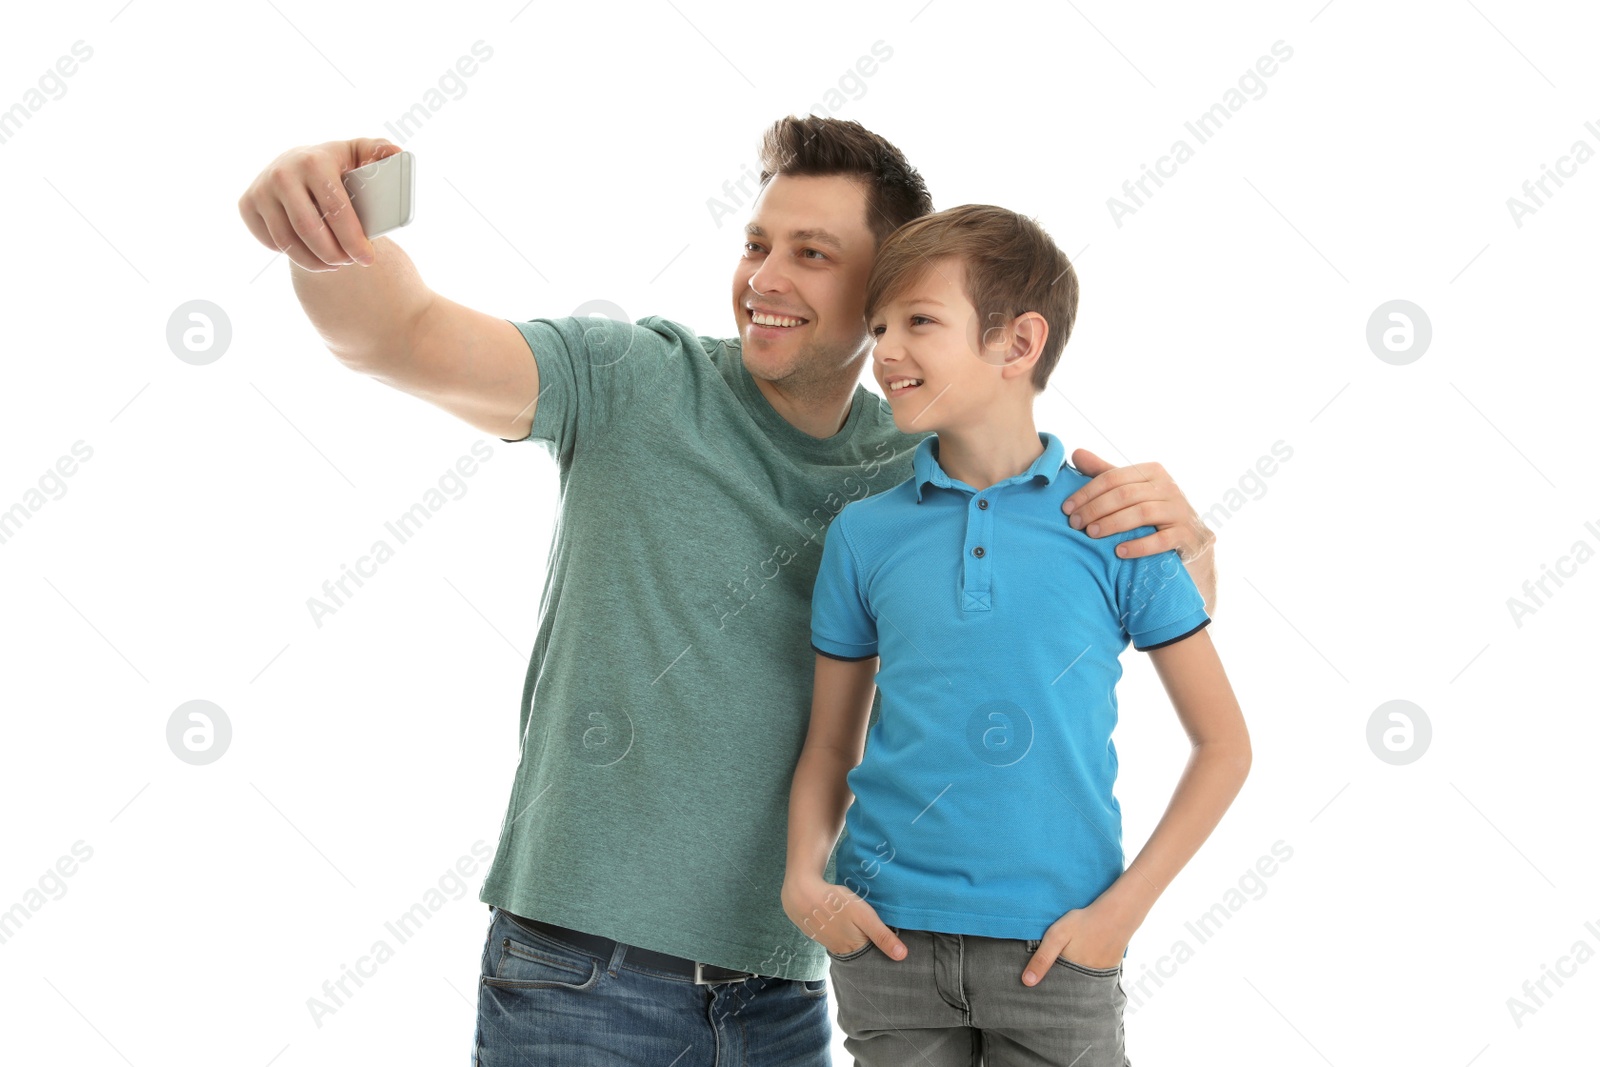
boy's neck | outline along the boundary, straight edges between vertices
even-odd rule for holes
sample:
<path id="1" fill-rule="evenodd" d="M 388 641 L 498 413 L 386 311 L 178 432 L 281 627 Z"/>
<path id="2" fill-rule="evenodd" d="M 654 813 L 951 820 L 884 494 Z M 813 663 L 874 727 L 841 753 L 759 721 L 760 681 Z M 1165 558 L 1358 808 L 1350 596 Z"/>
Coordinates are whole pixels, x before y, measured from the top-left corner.
<path id="1" fill-rule="evenodd" d="M 1023 410 L 1020 418 L 1008 417 L 964 427 L 940 429 L 937 434 L 937 458 L 939 465 L 949 477 L 981 490 L 1026 471 L 1046 450 L 1034 425 L 1031 410 Z"/>

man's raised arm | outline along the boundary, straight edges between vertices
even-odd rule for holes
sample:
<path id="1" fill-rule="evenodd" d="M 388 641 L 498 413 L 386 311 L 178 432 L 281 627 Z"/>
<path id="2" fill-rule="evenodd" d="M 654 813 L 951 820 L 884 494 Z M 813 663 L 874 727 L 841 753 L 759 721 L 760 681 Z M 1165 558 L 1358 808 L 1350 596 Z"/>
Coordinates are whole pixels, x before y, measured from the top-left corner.
<path id="1" fill-rule="evenodd" d="M 387 237 L 367 240 L 341 181 L 345 172 L 401 151 L 389 141 L 365 138 L 291 149 L 277 158 L 255 179 L 239 201 L 240 216 L 260 243 L 288 255 L 295 294 L 327 347 L 342 364 L 442 408 L 479 429 L 512 441 L 528 436 L 540 387 L 538 370 L 525 339 L 512 322 L 459 305 L 429 290 L 406 253 Z"/>

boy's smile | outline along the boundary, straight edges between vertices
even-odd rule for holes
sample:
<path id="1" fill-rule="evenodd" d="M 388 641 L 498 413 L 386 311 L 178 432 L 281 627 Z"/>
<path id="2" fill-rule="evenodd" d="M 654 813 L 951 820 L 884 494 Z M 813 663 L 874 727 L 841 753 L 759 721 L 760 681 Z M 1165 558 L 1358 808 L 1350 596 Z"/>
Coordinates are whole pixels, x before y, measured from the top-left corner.
<path id="1" fill-rule="evenodd" d="M 948 426 L 957 416 L 957 408 L 985 404 L 996 384 L 985 360 L 977 358 L 979 351 L 975 312 L 963 289 L 964 263 L 953 256 L 932 262 L 919 278 L 874 313 L 868 332 L 874 338 L 873 371 L 892 408 L 897 427 L 913 432 L 941 428 L 925 417 L 938 402 L 940 422 Z"/>

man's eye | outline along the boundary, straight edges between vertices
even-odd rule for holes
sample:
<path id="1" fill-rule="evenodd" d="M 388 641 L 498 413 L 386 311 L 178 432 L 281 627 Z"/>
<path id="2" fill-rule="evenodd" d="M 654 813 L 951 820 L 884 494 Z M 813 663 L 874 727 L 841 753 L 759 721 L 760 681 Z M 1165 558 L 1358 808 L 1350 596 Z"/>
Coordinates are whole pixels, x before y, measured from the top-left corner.
<path id="1" fill-rule="evenodd" d="M 820 258 L 826 259 L 827 257 L 815 249 L 806 248 L 801 251 L 808 253 L 814 253 Z"/>
<path id="2" fill-rule="evenodd" d="M 758 249 L 760 247 L 753 242 L 746 241 L 743 248 L 747 251 L 754 249 Z"/>

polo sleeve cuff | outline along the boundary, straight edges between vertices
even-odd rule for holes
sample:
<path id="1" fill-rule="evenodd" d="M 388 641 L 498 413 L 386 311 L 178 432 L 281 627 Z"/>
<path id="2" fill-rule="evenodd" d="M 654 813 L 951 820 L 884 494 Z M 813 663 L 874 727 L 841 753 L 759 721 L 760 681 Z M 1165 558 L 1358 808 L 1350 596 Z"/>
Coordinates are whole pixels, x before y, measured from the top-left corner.
<path id="1" fill-rule="evenodd" d="M 810 642 L 813 650 L 830 658 L 849 661 L 857 661 L 872 658 L 878 654 L 876 643 L 866 644 L 856 644 L 836 641 L 813 634 Z"/>
<path id="2" fill-rule="evenodd" d="M 1212 620 L 1203 610 L 1198 610 L 1192 614 L 1169 625 L 1136 635 L 1133 645 L 1137 651 L 1149 651 L 1175 643 L 1200 631 Z"/>

